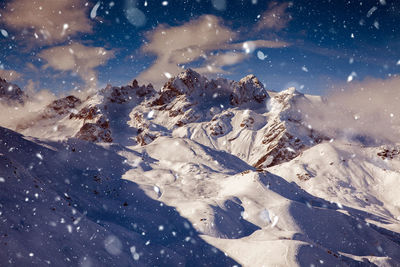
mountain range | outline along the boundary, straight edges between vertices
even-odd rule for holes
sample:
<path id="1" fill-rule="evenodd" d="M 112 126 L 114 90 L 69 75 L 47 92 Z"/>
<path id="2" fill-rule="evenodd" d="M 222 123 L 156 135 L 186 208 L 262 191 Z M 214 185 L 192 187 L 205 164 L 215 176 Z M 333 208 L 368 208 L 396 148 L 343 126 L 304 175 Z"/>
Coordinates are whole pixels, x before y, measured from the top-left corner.
<path id="1" fill-rule="evenodd" d="M 0 220 L 0 260 L 3 266 L 134 266 L 400 266 L 400 146 L 393 144 L 380 145 L 341 138 L 314 129 L 301 106 L 323 105 L 325 99 L 319 96 L 305 95 L 292 88 L 279 92 L 268 91 L 253 74 L 236 81 L 221 78 L 209 79 L 189 68 L 166 82 L 159 91 L 151 85 L 140 85 L 135 79 L 131 84 L 119 87 L 110 85 L 84 97 L 69 95 L 55 100 L 15 123 L 13 128 L 0 127 Z M 0 99 L 5 105 L 19 107 L 30 101 L 30 97 L 18 87 L 0 79 Z"/>

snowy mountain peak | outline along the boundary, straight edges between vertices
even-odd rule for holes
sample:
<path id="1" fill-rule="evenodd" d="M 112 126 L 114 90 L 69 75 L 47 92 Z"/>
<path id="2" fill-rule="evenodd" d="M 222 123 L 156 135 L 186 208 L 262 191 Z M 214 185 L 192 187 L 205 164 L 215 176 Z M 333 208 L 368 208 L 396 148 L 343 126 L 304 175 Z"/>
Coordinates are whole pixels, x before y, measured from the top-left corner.
<path id="1" fill-rule="evenodd" d="M 95 95 L 84 104 L 77 114 L 71 114 L 68 118 L 83 121 L 83 123 L 79 130 L 75 135 L 75 137 L 85 140 L 95 142 L 123 142 L 124 137 L 120 137 L 132 132 L 127 122 L 130 119 L 129 114 L 134 107 L 138 105 L 146 99 L 151 97 L 155 94 L 155 90 L 151 84 L 139 86 L 137 80 L 133 80 L 132 85 L 117 87 L 110 85 L 100 91 L 99 94 Z M 125 138 L 129 139 L 130 137 Z"/>
<path id="2" fill-rule="evenodd" d="M 139 86 L 137 80 L 134 80 L 131 85 L 116 87 L 109 84 L 105 88 L 100 91 L 101 96 L 102 95 L 109 101 L 121 104 L 121 103 L 130 102 L 133 98 L 149 97 L 155 94 L 155 90 L 151 84 Z"/>
<path id="3" fill-rule="evenodd" d="M 232 105 L 239 105 L 243 103 L 255 100 L 256 102 L 260 103 L 269 98 L 268 94 L 262 83 L 258 80 L 256 76 L 252 74 L 250 74 L 241 79 L 238 83 L 234 83 L 233 90 L 231 97 L 231 101 L 230 101 Z"/>
<path id="4" fill-rule="evenodd" d="M 221 78 L 209 80 L 192 69 L 188 69 L 175 76 L 177 77 L 170 78 L 162 88 L 157 99 L 152 104 L 157 106 L 164 105 L 169 103 L 178 96 L 183 95 L 194 98 L 207 96 L 211 98 L 222 97 L 226 97 L 230 104 L 234 106 L 238 106 L 244 103 L 251 102 L 262 103 L 264 100 L 270 98 L 262 83 L 252 74 L 248 75 L 237 82 Z"/>
<path id="5" fill-rule="evenodd" d="M 0 101 L 6 103 L 6 104 L 10 104 L 14 103 L 23 104 L 27 97 L 27 95 L 16 85 L 8 82 L 4 79 L 0 77 Z"/>
<path id="6" fill-rule="evenodd" d="M 184 94 L 189 94 L 195 91 L 196 90 L 200 90 L 204 89 L 208 81 L 206 78 L 190 68 L 178 74 L 175 78 L 171 78 L 164 86 L 166 88 L 171 87 L 171 86 L 176 89 L 181 93 Z M 171 81 L 171 83 L 168 82 Z"/>
<path id="7" fill-rule="evenodd" d="M 190 68 L 187 69 L 177 75 L 177 78 L 184 80 L 196 81 L 200 81 L 205 78 L 197 72 Z"/>
<path id="8" fill-rule="evenodd" d="M 76 112 L 76 108 L 83 102 L 80 99 L 72 95 L 69 95 L 69 96 L 55 100 L 46 107 L 43 113 L 43 118 L 52 118 L 58 115 L 64 115 Z"/>

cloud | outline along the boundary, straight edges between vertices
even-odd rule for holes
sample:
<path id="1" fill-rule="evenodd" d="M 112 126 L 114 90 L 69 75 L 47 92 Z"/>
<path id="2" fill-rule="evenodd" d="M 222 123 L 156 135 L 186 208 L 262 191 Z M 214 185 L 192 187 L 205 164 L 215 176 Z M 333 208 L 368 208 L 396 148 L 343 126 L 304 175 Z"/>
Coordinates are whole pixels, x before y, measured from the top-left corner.
<path id="1" fill-rule="evenodd" d="M 333 93 L 328 95 L 325 102 L 311 105 L 308 103 L 299 104 L 299 108 L 306 117 L 306 121 L 316 130 L 321 132 L 331 137 L 340 138 L 344 138 L 348 140 L 368 141 L 377 144 L 389 142 L 397 143 L 400 138 L 400 108 L 399 104 L 400 98 L 400 77 L 394 77 L 392 78 L 383 80 L 379 79 L 369 79 L 361 82 L 343 85 L 333 89 Z"/>
<path id="2" fill-rule="evenodd" d="M 11 82 L 19 79 L 20 77 L 21 79 L 22 74 L 16 71 L 12 70 L 10 70 L 0 69 L 0 77 L 7 80 L 9 82 Z"/>
<path id="3" fill-rule="evenodd" d="M 242 49 L 246 54 L 253 52 L 255 49 L 260 48 L 280 48 L 289 46 L 290 44 L 286 42 L 277 40 L 272 41 L 270 40 L 250 40 L 248 41 L 231 44 L 228 47 L 231 49 Z"/>
<path id="4" fill-rule="evenodd" d="M 1 22 L 5 23 L 8 27 L 17 31 L 22 34 L 23 39 L 29 42 L 35 41 L 44 44 L 53 44 L 62 42 L 68 40 L 69 36 L 75 35 L 78 33 L 86 33 L 91 32 L 92 28 L 86 11 L 85 2 L 80 0 L 43 0 L 39 1 L 25 0 L 13 0 L 7 4 L 0 18 Z"/>
<path id="5" fill-rule="evenodd" d="M 164 73 L 176 74 L 182 70 L 178 65 L 195 61 L 201 57 L 205 58 L 208 51 L 222 48 L 226 44 L 235 38 L 236 34 L 229 29 L 220 25 L 220 20 L 214 16 L 207 15 L 199 18 L 200 19 L 190 21 L 180 26 L 172 27 L 161 25 L 147 34 L 149 42 L 141 48 L 143 52 L 156 54 L 157 58 L 152 66 L 140 74 L 138 79 L 148 82 L 152 82 L 157 85 L 166 80 Z"/>
<path id="6" fill-rule="evenodd" d="M 114 57 L 114 51 L 105 49 L 101 47 L 90 47 L 77 43 L 72 43 L 74 44 L 63 46 L 57 46 L 43 50 L 37 55 L 41 58 L 45 59 L 47 63 L 44 68 L 50 67 L 56 70 L 63 71 L 70 71 L 75 75 L 80 76 L 85 83 L 88 89 L 95 89 L 97 84 L 97 73 L 95 68 L 106 63 L 109 59 Z"/>
<path id="7" fill-rule="evenodd" d="M 244 59 L 248 57 L 248 55 L 243 53 L 225 52 L 227 53 L 219 53 L 212 55 L 208 57 L 205 66 L 200 67 L 198 68 L 194 68 L 194 70 L 200 73 L 218 74 L 227 73 L 226 71 L 222 69 L 222 67 L 236 64 L 244 60 Z"/>
<path id="8" fill-rule="evenodd" d="M 166 79 L 169 74 L 174 75 L 182 71 L 182 67 L 188 64 L 195 63 L 204 62 L 204 64 L 195 69 L 201 73 L 226 73 L 222 67 L 239 63 L 248 57 L 246 54 L 246 49 L 243 47 L 245 43 L 251 44 L 253 48 L 258 47 L 269 47 L 274 48 L 287 46 L 287 43 L 264 40 L 258 40 L 247 42 L 237 42 L 239 37 L 235 31 L 223 25 L 220 19 L 211 15 L 204 15 L 195 20 L 190 21 L 180 26 L 171 27 L 164 25 L 160 25 L 155 29 L 147 33 L 148 42 L 140 48 L 143 53 L 156 55 L 156 59 L 153 65 L 139 75 L 138 79 L 143 82 L 151 82 L 156 86 L 160 86 Z"/>
<path id="9" fill-rule="evenodd" d="M 28 123 L 33 121 L 43 109 L 49 104 L 56 99 L 56 96 L 47 90 L 33 91 L 29 89 L 25 92 L 28 94 L 28 98 L 23 105 L 13 104 L 14 105 L 9 105 L 5 103 L 0 103 L 0 125 L 9 129 L 16 130 L 17 126 Z M 28 87 L 33 85 L 30 79 Z"/>
<path id="10" fill-rule="evenodd" d="M 256 26 L 256 31 L 267 30 L 272 30 L 279 31 L 287 26 L 291 19 L 291 15 L 287 12 L 287 8 L 291 6 L 290 2 L 279 3 L 274 1 L 270 3 L 267 10 L 262 14 L 260 19 Z"/>

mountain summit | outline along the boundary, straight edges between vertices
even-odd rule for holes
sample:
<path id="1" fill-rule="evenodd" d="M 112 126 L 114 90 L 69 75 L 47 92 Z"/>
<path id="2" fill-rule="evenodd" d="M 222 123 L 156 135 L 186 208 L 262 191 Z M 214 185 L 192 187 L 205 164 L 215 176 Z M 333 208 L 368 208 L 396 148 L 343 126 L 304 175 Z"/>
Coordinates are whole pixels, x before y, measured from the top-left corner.
<path id="1" fill-rule="evenodd" d="M 0 102 L 12 105 L 14 103 L 23 104 L 27 97 L 27 95 L 16 85 L 8 82 L 0 77 Z"/>

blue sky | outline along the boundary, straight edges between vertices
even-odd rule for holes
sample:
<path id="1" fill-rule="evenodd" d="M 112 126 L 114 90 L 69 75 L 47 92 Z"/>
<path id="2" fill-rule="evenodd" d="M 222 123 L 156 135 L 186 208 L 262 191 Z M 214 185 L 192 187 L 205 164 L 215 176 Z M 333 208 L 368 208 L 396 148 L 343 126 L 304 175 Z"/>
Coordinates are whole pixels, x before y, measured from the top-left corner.
<path id="1" fill-rule="evenodd" d="M 311 1 L 211 0 L 186 0 L 164 1 L 158 0 L 92 1 L 70 0 L 51 1 L 11 0 L 1 2 L 0 19 L 0 75 L 24 87 L 36 90 L 47 89 L 56 93 L 88 87 L 100 88 L 106 84 L 123 85 L 136 78 L 144 82 L 152 82 L 158 86 L 185 67 L 190 67 L 210 77 L 220 76 L 236 80 L 252 72 L 270 89 L 279 91 L 288 86 L 295 86 L 302 92 L 314 94 L 325 94 L 329 89 L 367 78 L 387 79 L 397 75 L 400 69 L 399 35 L 400 15 L 400 2 L 387 0 L 352 1 L 332 0 Z"/>

